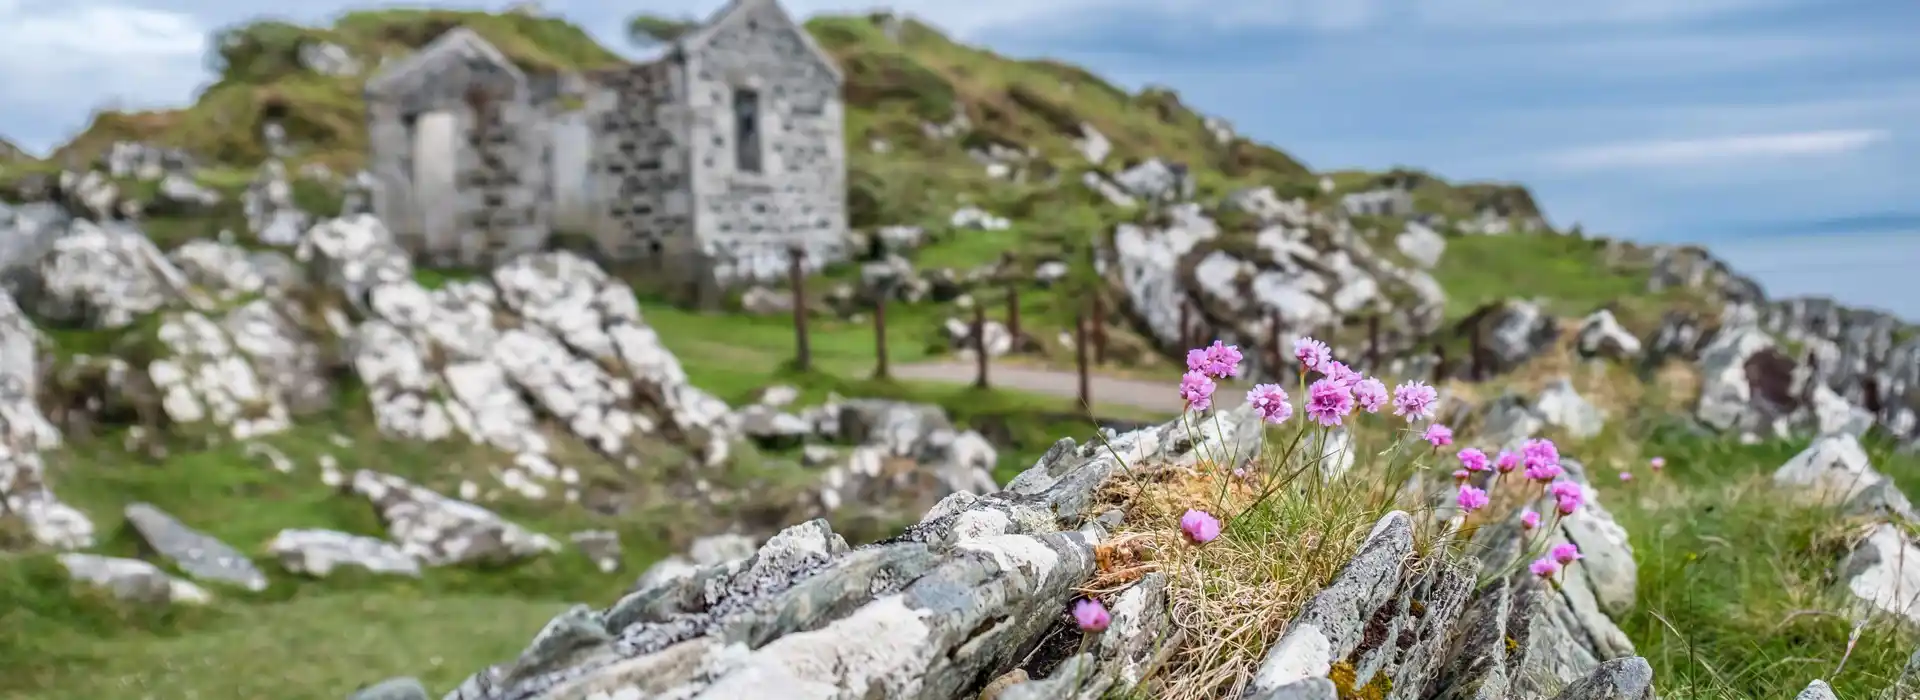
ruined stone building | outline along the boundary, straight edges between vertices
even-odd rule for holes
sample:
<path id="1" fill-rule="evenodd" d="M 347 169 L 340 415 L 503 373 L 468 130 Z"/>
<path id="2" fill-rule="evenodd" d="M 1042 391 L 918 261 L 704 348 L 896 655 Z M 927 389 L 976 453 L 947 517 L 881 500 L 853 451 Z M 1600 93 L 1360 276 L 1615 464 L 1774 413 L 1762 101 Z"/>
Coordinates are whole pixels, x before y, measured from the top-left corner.
<path id="1" fill-rule="evenodd" d="M 585 245 L 609 263 L 638 265 L 673 277 L 726 284 L 786 274 L 791 245 L 804 247 L 810 267 L 841 258 L 847 220 L 842 75 L 832 60 L 774 0 L 733 0 L 704 24 L 652 49 L 641 61 L 582 74 L 530 75 L 470 29 L 453 29 L 404 60 L 388 65 L 366 84 L 375 211 L 422 264 L 476 266 L 551 245 Z"/>

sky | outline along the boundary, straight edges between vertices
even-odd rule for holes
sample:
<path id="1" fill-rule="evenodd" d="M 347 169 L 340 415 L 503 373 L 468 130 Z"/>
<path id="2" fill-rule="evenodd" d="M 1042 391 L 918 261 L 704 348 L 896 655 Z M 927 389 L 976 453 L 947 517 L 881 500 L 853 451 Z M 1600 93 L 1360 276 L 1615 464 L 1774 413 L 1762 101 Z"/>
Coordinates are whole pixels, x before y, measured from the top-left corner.
<path id="1" fill-rule="evenodd" d="M 1513 180 L 1530 186 L 1555 225 L 1582 224 L 1587 232 L 1647 241 L 1704 243 L 1777 295 L 1819 294 L 1920 319 L 1920 198 L 1920 41 L 1920 3 L 1907 0 L 1343 0 L 900 0 L 891 7 L 1009 56 L 1057 58 L 1078 63 L 1124 87 L 1170 85 L 1198 110 L 1226 118 L 1244 135 L 1279 146 L 1316 169 L 1418 167 L 1449 178 Z M 210 31 L 258 16 L 256 0 L 0 0 L 0 136 L 42 152 L 84 126 L 91 109 L 180 106 L 210 79 L 203 61 Z M 623 18 L 637 3 L 549 0 L 544 9 L 582 24 L 610 46 L 621 47 Z M 374 3 L 308 0 L 274 16 L 308 22 Z M 870 11 L 877 3 L 841 0 L 785 0 L 795 14 Z M 658 14 L 704 16 L 721 0 L 649 0 L 643 5 Z M 504 7 L 506 2 L 415 2 L 409 6 Z"/>

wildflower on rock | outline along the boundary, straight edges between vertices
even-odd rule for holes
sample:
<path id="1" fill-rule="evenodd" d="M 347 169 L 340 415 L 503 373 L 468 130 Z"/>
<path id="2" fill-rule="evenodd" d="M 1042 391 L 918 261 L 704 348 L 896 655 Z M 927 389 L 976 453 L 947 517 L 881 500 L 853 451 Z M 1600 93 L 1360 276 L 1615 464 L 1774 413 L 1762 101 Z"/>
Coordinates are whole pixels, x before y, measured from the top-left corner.
<path id="1" fill-rule="evenodd" d="M 1531 530 L 1538 527 L 1541 515 L 1537 512 L 1530 509 L 1523 511 L 1520 520 L 1524 530 Z"/>
<path id="2" fill-rule="evenodd" d="M 1111 615 L 1099 601 L 1091 599 L 1081 599 L 1072 606 L 1072 614 L 1080 630 L 1086 633 L 1097 633 L 1106 630 L 1111 622 Z"/>
<path id="3" fill-rule="evenodd" d="M 1633 478 L 1633 473 L 1625 471 L 1620 471 L 1618 477 L 1623 482 L 1630 482 Z"/>
<path id="4" fill-rule="evenodd" d="M 1195 509 L 1190 509 L 1180 518 L 1180 526 L 1183 533 L 1195 544 L 1205 544 L 1217 538 L 1221 532 L 1222 526 L 1219 520 L 1207 512 Z"/>
<path id="5" fill-rule="evenodd" d="M 1583 557 L 1577 545 L 1570 543 L 1564 543 L 1554 546 L 1550 551 L 1549 556 L 1556 562 L 1562 566 L 1569 566 Z"/>
<path id="6" fill-rule="evenodd" d="M 1557 463 L 1535 464 L 1529 463 L 1523 473 L 1526 478 L 1544 483 L 1550 482 L 1562 474 L 1563 470 Z"/>
<path id="7" fill-rule="evenodd" d="M 1433 416 L 1437 399 L 1437 391 L 1424 383 L 1415 381 L 1404 383 L 1395 389 L 1393 400 L 1395 408 L 1392 414 L 1405 417 L 1409 423 L 1429 419 Z"/>
<path id="8" fill-rule="evenodd" d="M 1247 394 L 1248 402 L 1266 423 L 1277 424 L 1282 423 L 1289 419 L 1293 412 L 1288 395 L 1278 384 L 1257 384 Z"/>
<path id="9" fill-rule="evenodd" d="M 1550 579 L 1560 570 L 1560 565 L 1550 558 L 1543 557 L 1531 563 L 1529 567 L 1530 572 L 1543 579 Z"/>
<path id="10" fill-rule="evenodd" d="M 1465 469 L 1458 469 L 1453 472 L 1452 475 L 1456 482 L 1464 482 L 1471 477 L 1471 473 Z"/>
<path id="11" fill-rule="evenodd" d="M 1551 440 L 1543 439 L 1533 439 L 1527 441 L 1522 448 L 1522 460 L 1524 465 L 1530 468 L 1539 465 L 1552 465 L 1557 468 L 1560 462 L 1560 456 L 1555 445 Z"/>
<path id="12" fill-rule="evenodd" d="M 1329 348 L 1325 343 L 1310 337 L 1303 337 L 1294 341 L 1294 355 L 1307 370 L 1321 370 L 1324 364 L 1331 361 L 1331 353 Z"/>
<path id="13" fill-rule="evenodd" d="M 1486 471 L 1489 467 L 1489 460 L 1484 452 L 1476 448 L 1465 448 L 1460 451 L 1457 456 L 1462 465 L 1467 471 L 1476 472 Z"/>
<path id="14" fill-rule="evenodd" d="M 1353 411 L 1355 403 L 1353 396 L 1348 388 L 1330 379 L 1320 379 L 1310 385 L 1305 409 L 1308 416 L 1323 426 L 1331 427 L 1341 425 L 1344 417 Z"/>
<path id="15" fill-rule="evenodd" d="M 1520 461 L 1517 455 L 1510 451 L 1500 451 L 1494 461 L 1495 467 L 1499 473 L 1504 474 L 1509 473 L 1518 467 Z"/>
<path id="16" fill-rule="evenodd" d="M 1453 433 L 1446 425 L 1436 424 L 1429 425 L 1422 438 L 1437 448 L 1452 444 Z"/>
<path id="17" fill-rule="evenodd" d="M 1471 513 L 1487 506 L 1490 500 L 1487 491 L 1463 484 L 1459 489 L 1456 500 L 1460 508 L 1467 513 Z"/>
<path id="18" fill-rule="evenodd" d="M 1664 468 L 1666 461 L 1664 457 L 1656 456 L 1649 460 L 1649 467 L 1656 472 Z"/>
<path id="19" fill-rule="evenodd" d="M 1238 376 L 1239 366 L 1244 358 L 1237 346 L 1226 345 L 1222 342 L 1215 340 L 1211 346 L 1189 350 L 1187 354 L 1187 364 L 1189 371 L 1202 373 L 1212 378 L 1226 378 Z"/>
<path id="20" fill-rule="evenodd" d="M 1579 484 L 1566 481 L 1552 483 L 1547 492 L 1555 499 L 1558 512 L 1563 516 L 1569 516 L 1579 509 L 1586 499 L 1585 490 Z"/>
<path id="21" fill-rule="evenodd" d="M 1205 410 L 1211 407 L 1212 395 L 1217 387 L 1214 383 L 1205 373 L 1197 371 L 1190 371 L 1183 376 L 1179 390 L 1181 398 L 1186 401 L 1190 410 Z"/>
<path id="22" fill-rule="evenodd" d="M 1369 377 L 1362 379 L 1352 386 L 1352 392 L 1360 408 L 1369 413 L 1377 413 L 1389 400 L 1388 392 L 1384 384 L 1378 379 Z"/>

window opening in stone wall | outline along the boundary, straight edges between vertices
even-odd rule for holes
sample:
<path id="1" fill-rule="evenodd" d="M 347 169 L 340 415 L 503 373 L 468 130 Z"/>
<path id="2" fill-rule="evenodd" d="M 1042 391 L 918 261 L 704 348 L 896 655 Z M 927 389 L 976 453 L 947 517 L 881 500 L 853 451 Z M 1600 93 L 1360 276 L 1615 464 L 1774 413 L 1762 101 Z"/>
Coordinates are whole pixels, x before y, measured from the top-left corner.
<path id="1" fill-rule="evenodd" d="M 736 169 L 741 172 L 758 173 L 762 171 L 761 142 L 759 131 L 759 108 L 757 91 L 747 89 L 735 89 L 733 95 L 734 117 L 734 137 L 736 161 Z"/>

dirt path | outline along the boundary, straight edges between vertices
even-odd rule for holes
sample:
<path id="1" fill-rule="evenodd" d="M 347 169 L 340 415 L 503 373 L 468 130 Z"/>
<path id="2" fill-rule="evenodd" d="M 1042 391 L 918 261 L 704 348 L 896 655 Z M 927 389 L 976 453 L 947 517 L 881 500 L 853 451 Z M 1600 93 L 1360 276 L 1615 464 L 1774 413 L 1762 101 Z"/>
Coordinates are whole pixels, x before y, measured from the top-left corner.
<path id="1" fill-rule="evenodd" d="M 1174 384 L 1096 375 L 1090 377 L 1092 400 L 1097 404 L 1117 405 L 1170 414 L 1179 413 L 1185 408 Z M 989 382 L 996 388 L 1016 389 L 1074 400 L 1078 399 L 1078 376 L 1073 372 L 1002 365 L 989 367 Z M 971 362 L 941 362 L 903 365 L 893 369 L 894 377 L 901 379 L 950 383 L 972 383 L 976 377 L 976 368 Z"/>

